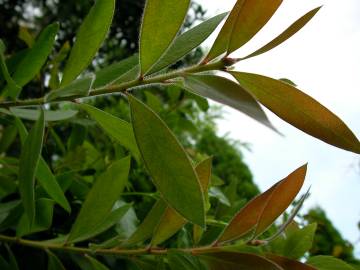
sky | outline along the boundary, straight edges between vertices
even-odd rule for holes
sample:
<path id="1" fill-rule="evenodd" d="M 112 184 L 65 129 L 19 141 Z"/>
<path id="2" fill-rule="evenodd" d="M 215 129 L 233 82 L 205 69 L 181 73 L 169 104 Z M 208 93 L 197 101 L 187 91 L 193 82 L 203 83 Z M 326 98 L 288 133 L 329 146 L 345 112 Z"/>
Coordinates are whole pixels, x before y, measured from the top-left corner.
<path id="1" fill-rule="evenodd" d="M 297 84 L 298 88 L 316 99 L 341 118 L 359 138 L 360 134 L 360 32 L 360 0 L 354 0 L 315 0 L 309 1 L 285 0 L 274 16 L 258 35 L 243 47 L 231 55 L 235 57 L 245 56 L 265 44 L 285 29 L 294 21 L 313 8 L 323 5 L 318 14 L 298 33 L 282 45 L 265 54 L 237 64 L 236 70 L 256 73 L 275 78 L 288 78 Z M 227 134 L 230 138 L 251 144 L 251 151 L 243 150 L 246 162 L 252 170 L 255 181 L 263 191 L 308 161 L 308 171 L 303 192 L 311 185 L 311 196 L 304 205 L 304 210 L 318 205 L 326 210 L 328 216 L 346 239 L 353 243 L 360 239 L 360 232 L 357 225 L 360 219 L 360 156 L 331 146 L 305 134 L 283 121 L 266 109 L 267 114 L 272 122 L 285 137 L 282 137 L 246 116 L 230 108 L 224 108 L 224 119 L 218 121 L 219 134 Z M 205 0 L 197 0 L 208 11 L 207 17 L 231 9 L 236 0 L 213 1 Z M 360 258 L 360 242 L 356 246 L 356 255 Z M 213 37 L 205 44 L 210 47 Z"/>

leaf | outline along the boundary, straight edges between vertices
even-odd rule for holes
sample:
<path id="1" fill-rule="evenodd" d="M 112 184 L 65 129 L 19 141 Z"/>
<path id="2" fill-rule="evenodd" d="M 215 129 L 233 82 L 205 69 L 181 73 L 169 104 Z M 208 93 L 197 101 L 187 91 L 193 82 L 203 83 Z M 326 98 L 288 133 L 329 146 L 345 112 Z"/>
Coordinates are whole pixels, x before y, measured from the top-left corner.
<path id="1" fill-rule="evenodd" d="M 274 39 L 259 49 L 245 57 L 240 59 L 243 60 L 248 59 L 262 54 L 278 46 L 284 42 L 295 34 L 305 26 L 315 15 L 320 9 L 322 7 L 317 7 L 304 15 L 296 21 L 283 32 L 278 36 Z"/>
<path id="2" fill-rule="evenodd" d="M 104 220 L 97 225 L 92 229 L 91 233 L 89 232 L 86 236 L 86 238 L 91 238 L 104 232 L 113 226 L 119 221 L 120 221 L 123 216 L 127 213 L 131 206 L 131 204 L 127 204 L 127 205 L 122 206 L 114 210 L 105 217 Z"/>
<path id="3" fill-rule="evenodd" d="M 16 83 L 11 76 L 7 67 L 5 58 L 4 53 L 5 49 L 5 45 L 4 45 L 1 40 L 1 43 L 3 46 L 4 47 L 2 51 L 0 48 L 0 73 L 7 83 L 7 85 L 8 91 L 12 92 L 16 92 L 20 91 L 21 87 L 16 84 Z M 0 78 L 0 83 L 1 81 L 1 76 Z"/>
<path id="4" fill-rule="evenodd" d="M 67 212 L 71 212 L 71 207 L 54 175 L 44 159 L 40 156 L 40 157 L 36 171 L 35 175 L 39 182 L 39 183 L 44 189 L 49 196 L 57 203 L 64 208 Z M 24 145 L 26 138 L 28 135 L 26 128 L 19 118 L 15 118 L 15 123 L 17 127 L 19 132 L 22 145 Z"/>
<path id="5" fill-rule="evenodd" d="M 263 232 L 283 213 L 292 202 L 296 196 L 299 192 L 304 182 L 306 174 L 307 168 L 307 164 L 302 166 L 290 174 L 285 178 L 278 183 L 273 192 L 270 196 L 263 209 L 259 217 L 254 236 L 258 236 Z"/>
<path id="6" fill-rule="evenodd" d="M 284 270 L 316 270 L 316 268 L 313 268 L 313 267 L 297 261 L 289 259 L 290 258 L 283 257 L 276 255 L 271 254 L 267 254 L 266 257 L 278 265 Z"/>
<path id="7" fill-rule="evenodd" d="M 173 209 L 171 207 L 167 206 L 164 212 L 159 220 L 157 225 L 153 233 L 153 237 L 151 243 L 152 247 L 158 245 L 168 239 L 180 230 L 188 221 L 185 219 Z M 211 166 L 212 158 L 207 158 L 198 164 L 195 168 L 196 173 L 199 179 L 202 189 L 204 193 L 204 197 L 207 197 L 207 192 L 209 184 L 211 173 Z"/>
<path id="8" fill-rule="evenodd" d="M 254 198 L 245 205 L 232 219 L 229 223 L 220 237 L 220 238 L 216 241 L 220 243 L 235 240 L 240 238 L 249 232 L 257 224 L 260 213 L 264 207 L 265 204 L 274 191 L 277 184 L 276 184 L 270 188 L 270 189 Z"/>
<path id="9" fill-rule="evenodd" d="M 73 258 L 82 270 L 108 270 L 108 268 L 104 265 L 94 258 L 88 255 L 84 255 L 86 256 L 74 256 Z"/>
<path id="10" fill-rule="evenodd" d="M 7 95 L 14 99 L 16 99 L 20 93 L 21 87 L 25 85 L 33 79 L 40 71 L 42 67 L 45 63 L 54 46 L 55 38 L 59 28 L 59 24 L 55 23 L 48 26 L 41 32 L 34 45 L 27 53 L 18 66 L 16 70 L 12 76 L 13 79 L 20 88 L 8 88 L 9 86 L 6 87 Z"/>
<path id="11" fill-rule="evenodd" d="M 108 135 L 114 139 L 120 144 L 131 151 L 131 152 L 137 160 L 139 160 L 140 154 L 135 138 L 133 130 L 131 124 L 123 120 L 112 115 L 87 104 L 81 104 L 80 107 L 88 113 L 99 125 Z"/>
<path id="12" fill-rule="evenodd" d="M 88 96 L 95 78 L 94 76 L 88 76 L 74 81 L 67 85 L 59 88 L 50 92 L 44 97 L 47 102 L 61 98 L 72 97 L 83 97 Z"/>
<path id="13" fill-rule="evenodd" d="M 287 122 L 308 134 L 328 143 L 343 149 L 357 153 L 360 153 L 360 142 L 344 122 L 322 105 L 311 97 L 290 85 L 274 79 L 255 74 L 239 72 L 230 72 L 248 92 L 254 95 L 257 100 L 274 113 Z"/>
<path id="14" fill-rule="evenodd" d="M 355 270 L 354 268 L 339 259 L 329 256 L 316 256 L 308 259 L 307 264 L 308 264 L 314 267 L 318 270 Z"/>
<path id="15" fill-rule="evenodd" d="M 75 43 L 70 53 L 70 55 L 63 72 L 63 77 L 61 82 L 61 86 L 65 86 L 72 82 L 91 62 L 107 35 L 112 21 L 115 8 L 115 0 L 97 0 L 95 3 L 81 25 L 77 33 Z"/>
<path id="16" fill-rule="evenodd" d="M 118 81 L 123 77 L 130 71 L 135 67 L 138 65 L 138 55 L 134 55 L 130 57 L 117 63 L 110 65 L 96 72 L 95 75 L 96 78 L 93 84 L 94 89 L 106 86 L 107 85 L 111 84 Z"/>
<path id="17" fill-rule="evenodd" d="M 136 141 L 146 167 L 150 174 L 154 183 L 166 202 L 187 220 L 203 227 L 205 224 L 205 208 L 203 195 L 199 180 L 192 165 L 190 160 L 185 151 L 174 135 L 159 116 L 154 113 L 150 108 L 129 94 L 129 98 L 133 127 Z"/>
<path id="18" fill-rule="evenodd" d="M 128 174 L 130 166 L 130 157 L 126 157 L 113 163 L 102 175 L 100 175 L 87 195 L 86 200 L 85 200 L 67 239 L 67 243 L 72 243 L 85 240 L 92 236 L 93 231 L 108 217 L 114 204 L 119 198 L 128 179 Z"/>
<path id="19" fill-rule="evenodd" d="M 225 53 L 228 55 L 241 47 L 254 37 L 270 19 L 276 11 L 282 2 L 282 0 L 265 1 L 263 0 L 238 0 L 235 5 L 215 41 L 205 61 L 209 61 Z"/>
<path id="20" fill-rule="evenodd" d="M 307 251 L 309 251 L 313 244 L 313 241 L 317 226 L 315 222 L 301 229 L 293 230 L 289 230 L 286 234 L 286 238 L 283 253 L 284 256 L 290 258 L 294 259 L 298 259 L 302 257 Z"/>
<path id="21" fill-rule="evenodd" d="M 175 0 L 169 0 L 165 1 L 161 0 L 148 0 L 145 5 L 144 14 L 140 32 L 140 54 L 141 74 L 145 75 L 166 51 L 174 40 L 184 20 L 188 10 L 190 2 L 190 0 L 185 0 L 181 1 Z"/>
<path id="22" fill-rule="evenodd" d="M 71 110 L 59 110 L 53 111 L 45 110 L 44 113 L 44 118 L 46 122 L 61 121 L 66 120 L 75 116 L 78 112 L 79 111 Z M 27 109 L 15 108 L 10 108 L 10 112 L 14 115 L 20 118 L 34 121 L 38 119 L 40 114 L 40 110 Z"/>
<path id="23" fill-rule="evenodd" d="M 47 250 L 48 258 L 48 270 L 66 270 L 65 268 L 57 256 L 53 253 Z"/>
<path id="24" fill-rule="evenodd" d="M 6 249 L 8 254 L 9 260 L 9 262 L 7 262 L 0 254 L 0 269 L 5 270 L 19 270 L 19 268 L 15 257 L 13 253 L 7 244 L 5 244 Z"/>
<path id="25" fill-rule="evenodd" d="M 167 256 L 169 264 L 171 270 L 185 270 L 183 269 L 190 270 L 206 270 L 205 266 L 201 264 L 201 263 L 198 258 L 189 254 L 184 252 L 172 251 L 170 249 Z"/>
<path id="26" fill-rule="evenodd" d="M 200 45 L 213 33 L 222 20 L 229 14 L 225 12 L 203 22 L 177 37 L 167 50 L 156 63 L 151 69 L 148 73 L 151 74 L 157 72 L 178 61 L 187 54 Z"/>
<path id="27" fill-rule="evenodd" d="M 221 269 L 234 270 L 244 269 L 259 270 L 283 270 L 279 266 L 267 259 L 263 257 L 253 254 L 248 253 L 228 252 L 218 252 L 214 253 L 202 254 L 198 257 L 207 264 L 209 270 L 217 270 Z"/>
<path id="28" fill-rule="evenodd" d="M 35 40 L 31 33 L 29 31 L 27 27 L 21 26 L 19 27 L 18 38 L 20 39 L 30 48 L 34 46 Z"/>
<path id="29" fill-rule="evenodd" d="M 277 217 L 281 215 L 291 203 L 302 187 L 304 180 L 307 166 L 305 165 L 296 170 L 285 178 L 274 185 L 265 192 L 256 197 L 246 204 L 231 220 L 220 237 L 217 241 L 219 243 L 238 239 L 246 234 L 251 230 L 255 228 L 254 236 L 257 236 L 263 232 L 275 221 Z"/>
<path id="30" fill-rule="evenodd" d="M 231 207 L 231 204 L 229 200 L 226 196 L 222 191 L 220 188 L 216 187 L 211 187 L 209 190 L 209 196 L 217 199 L 223 204 L 229 207 Z"/>
<path id="31" fill-rule="evenodd" d="M 179 214 L 174 210 L 168 206 L 158 222 L 158 224 L 155 229 L 154 231 L 154 235 L 152 239 L 151 244 L 152 246 L 156 246 L 160 244 L 171 237 L 187 223 L 187 220 L 185 219 Z"/>
<path id="32" fill-rule="evenodd" d="M 52 223 L 53 215 L 53 209 L 54 203 L 51 199 L 42 198 L 36 201 L 36 205 L 35 216 L 32 223 L 25 212 L 21 217 L 16 230 L 16 236 L 20 237 L 34 233 L 44 231 L 50 228 Z"/>
<path id="33" fill-rule="evenodd" d="M 160 220 L 166 209 L 167 205 L 162 199 L 159 199 L 153 206 L 143 221 L 137 229 L 125 243 L 125 245 L 132 245 L 139 242 L 142 242 L 150 238 L 153 234 L 153 232 Z"/>
<path id="34" fill-rule="evenodd" d="M 39 118 L 33 127 L 30 131 L 23 145 L 21 152 L 19 164 L 19 190 L 23 205 L 25 213 L 29 220 L 31 226 L 34 220 L 35 216 L 35 176 L 41 153 L 43 143 L 44 131 L 45 127 L 44 114 L 42 110 Z"/>
<path id="35" fill-rule="evenodd" d="M 238 84 L 225 78 L 217 76 L 211 75 L 191 75 L 185 77 L 185 87 L 189 90 L 201 96 L 209 98 L 213 100 L 229 106 L 239 111 L 244 113 L 254 119 L 268 127 L 276 131 L 276 130 L 270 122 L 262 109 L 253 96 L 246 91 Z"/>

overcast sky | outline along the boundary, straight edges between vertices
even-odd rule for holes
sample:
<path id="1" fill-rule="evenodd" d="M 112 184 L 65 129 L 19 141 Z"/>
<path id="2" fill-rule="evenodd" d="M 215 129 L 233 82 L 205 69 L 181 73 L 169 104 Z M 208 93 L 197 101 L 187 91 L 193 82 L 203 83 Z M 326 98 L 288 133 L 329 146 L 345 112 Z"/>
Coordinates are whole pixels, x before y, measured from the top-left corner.
<path id="1" fill-rule="evenodd" d="M 287 42 L 267 53 L 238 64 L 237 70 L 257 73 L 276 78 L 288 78 L 295 82 L 299 88 L 318 100 L 345 121 L 355 134 L 360 137 L 360 28 L 360 0 L 337 0 L 314 0 L 310 1 L 284 0 L 283 4 L 271 20 L 256 37 L 233 55 L 237 57 L 244 56 L 263 45 L 280 33 L 295 20 L 313 8 L 323 4 L 322 9 L 308 25 Z M 286 137 L 281 137 L 265 127 L 234 110 L 227 108 L 225 118 L 218 122 L 219 134 L 229 133 L 229 137 L 251 144 L 252 152 L 244 151 L 245 159 L 253 173 L 255 182 L 264 190 L 304 163 L 309 162 L 309 168 L 305 186 L 312 186 L 311 198 L 306 202 L 305 208 L 319 205 L 324 208 L 335 225 L 349 241 L 354 242 L 360 237 L 360 232 L 357 225 L 360 219 L 360 156 L 336 148 L 319 141 L 294 128 L 267 111 L 268 116 L 273 123 Z M 198 0 L 208 12 L 208 16 L 231 9 L 236 0 L 224 0 L 220 1 Z M 360 246 L 357 244 L 357 256 L 360 257 Z"/>

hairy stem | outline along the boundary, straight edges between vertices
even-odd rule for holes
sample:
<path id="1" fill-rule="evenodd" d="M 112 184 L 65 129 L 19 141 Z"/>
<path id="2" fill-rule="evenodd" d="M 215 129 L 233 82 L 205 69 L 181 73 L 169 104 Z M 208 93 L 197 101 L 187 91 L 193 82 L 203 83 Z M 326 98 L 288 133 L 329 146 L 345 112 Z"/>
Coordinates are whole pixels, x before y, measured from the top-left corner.
<path id="1" fill-rule="evenodd" d="M 94 97 L 107 94 L 122 93 L 132 88 L 148 85 L 155 84 L 165 83 L 170 80 L 181 77 L 188 73 L 197 73 L 206 71 L 219 70 L 224 69 L 226 65 L 226 61 L 222 60 L 216 62 L 204 65 L 198 65 L 178 70 L 164 74 L 142 78 L 137 79 L 119 84 L 110 85 L 90 91 L 89 95 L 83 97 Z M 73 101 L 82 97 L 76 96 L 69 96 L 46 102 L 44 97 L 33 99 L 4 102 L 0 102 L 0 108 L 5 108 L 36 105 L 42 105 L 46 103 L 53 103 L 61 101 Z"/>
<path id="2" fill-rule="evenodd" d="M 169 250 L 168 249 L 154 248 L 124 249 L 115 248 L 109 249 L 94 249 L 82 247 L 67 246 L 62 244 L 58 244 L 46 242 L 37 241 L 22 239 L 17 237 L 13 237 L 2 235 L 0 235 L 0 242 L 12 243 L 37 249 L 59 251 L 74 253 L 84 254 L 99 255 L 118 256 L 127 255 L 158 255 L 167 254 Z M 207 247 L 200 247 L 184 249 L 171 249 L 194 254 L 201 254 L 214 252 L 220 248 L 218 247 L 205 246 Z"/>

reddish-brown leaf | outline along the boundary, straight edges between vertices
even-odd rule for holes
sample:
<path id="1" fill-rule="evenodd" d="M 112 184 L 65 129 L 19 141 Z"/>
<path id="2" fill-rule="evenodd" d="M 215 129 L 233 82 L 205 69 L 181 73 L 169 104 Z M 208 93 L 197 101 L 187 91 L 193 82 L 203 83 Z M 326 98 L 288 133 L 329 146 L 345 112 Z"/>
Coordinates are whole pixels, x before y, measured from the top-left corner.
<path id="1" fill-rule="evenodd" d="M 343 149 L 357 153 L 360 153 L 360 142 L 353 133 L 346 125 L 343 121 L 317 101 L 291 85 L 265 76 L 255 74 L 240 72 L 230 72 L 247 91 L 254 95 L 257 100 L 274 113 L 287 122 L 308 134 L 317 138 L 325 142 Z"/>

